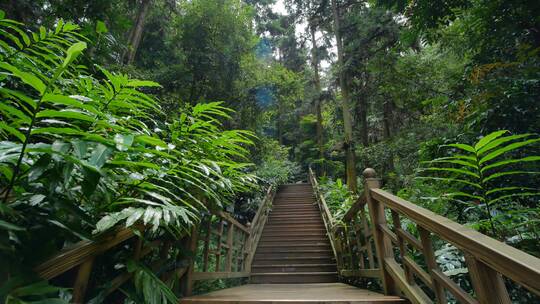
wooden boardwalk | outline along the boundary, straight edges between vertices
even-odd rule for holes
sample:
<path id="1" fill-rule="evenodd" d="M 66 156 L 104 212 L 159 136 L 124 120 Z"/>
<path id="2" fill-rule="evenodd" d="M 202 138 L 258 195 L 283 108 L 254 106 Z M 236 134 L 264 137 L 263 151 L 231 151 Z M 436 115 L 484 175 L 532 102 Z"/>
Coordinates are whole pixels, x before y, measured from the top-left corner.
<path id="1" fill-rule="evenodd" d="M 227 304 L 240 303 L 244 304 L 267 303 L 277 303 L 281 304 L 290 303 L 313 303 L 324 304 L 328 303 L 353 304 L 371 304 L 378 303 L 391 304 L 398 303 L 402 304 L 407 302 L 399 297 L 393 296 L 387 296 L 377 293 L 361 289 L 341 283 L 314 283 L 312 284 L 250 284 L 232 288 L 217 291 L 202 295 L 185 298 L 180 301 L 181 304 L 196 303 L 214 303 Z"/>

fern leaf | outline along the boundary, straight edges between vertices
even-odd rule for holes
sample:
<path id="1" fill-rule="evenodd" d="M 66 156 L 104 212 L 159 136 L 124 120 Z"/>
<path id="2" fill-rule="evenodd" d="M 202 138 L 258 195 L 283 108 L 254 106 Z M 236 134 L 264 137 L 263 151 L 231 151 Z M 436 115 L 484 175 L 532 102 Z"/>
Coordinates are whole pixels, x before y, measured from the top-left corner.
<path id="1" fill-rule="evenodd" d="M 514 143 L 494 151 L 485 156 L 479 160 L 479 164 L 482 164 L 498 156 L 511 151 L 515 150 L 524 146 L 539 142 L 540 142 L 540 138 L 535 138 L 537 139 L 532 139 Z"/>

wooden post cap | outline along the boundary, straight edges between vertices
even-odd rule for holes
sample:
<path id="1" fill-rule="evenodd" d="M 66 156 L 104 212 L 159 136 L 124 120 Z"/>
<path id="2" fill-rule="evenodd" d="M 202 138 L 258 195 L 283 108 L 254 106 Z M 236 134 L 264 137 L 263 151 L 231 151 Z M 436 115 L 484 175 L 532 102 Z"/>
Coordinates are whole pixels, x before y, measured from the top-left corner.
<path id="1" fill-rule="evenodd" d="M 376 171 L 372 168 L 366 168 L 363 172 L 364 179 L 365 178 L 376 178 Z"/>

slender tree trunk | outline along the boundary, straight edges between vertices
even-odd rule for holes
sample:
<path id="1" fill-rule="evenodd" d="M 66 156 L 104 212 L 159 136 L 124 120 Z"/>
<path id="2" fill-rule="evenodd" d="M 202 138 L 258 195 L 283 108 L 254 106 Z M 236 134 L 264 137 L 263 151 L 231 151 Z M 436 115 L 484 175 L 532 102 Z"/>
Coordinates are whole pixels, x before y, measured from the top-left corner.
<path id="1" fill-rule="evenodd" d="M 386 99 L 383 105 L 383 113 L 384 135 L 384 139 L 387 140 L 392 137 L 393 131 L 393 109 L 394 105 L 391 99 Z M 386 172 L 391 172 L 395 171 L 394 156 L 392 152 L 387 162 Z"/>
<path id="2" fill-rule="evenodd" d="M 311 60 L 314 73 L 315 104 L 315 110 L 317 122 L 316 127 L 316 135 L 317 143 L 319 151 L 319 158 L 324 159 L 323 129 L 322 118 L 321 106 L 322 108 L 321 92 L 321 88 L 319 70 L 319 63 L 317 46 L 315 34 L 316 30 L 315 26 L 312 21 L 310 24 L 310 30 L 312 46 L 312 51 L 311 49 L 312 60 Z M 323 173 L 324 170 L 321 167 L 321 173 Z"/>
<path id="3" fill-rule="evenodd" d="M 357 189 L 356 172 L 356 165 L 355 156 L 352 127 L 352 117 L 350 109 L 350 91 L 348 78 L 344 69 L 344 58 L 342 40 L 340 30 L 340 14 L 338 6 L 336 2 L 338 0 L 332 0 L 332 7 L 334 22 L 334 29 L 336 41 L 338 57 L 339 75 L 339 82 L 341 90 L 344 131 L 344 148 L 346 152 L 346 162 L 347 182 L 348 188 L 355 193 Z"/>
<path id="4" fill-rule="evenodd" d="M 126 53 L 127 60 L 126 62 L 128 65 L 133 64 L 142 36 L 145 20 L 152 0 L 141 0 L 137 16 L 134 27 L 131 32 L 129 40 L 127 54 Z"/>
<path id="5" fill-rule="evenodd" d="M 367 114 L 367 109 L 368 105 L 367 100 L 364 93 L 366 88 L 362 86 L 358 101 L 356 105 L 356 110 L 357 116 L 360 126 L 360 141 L 363 146 L 366 147 L 369 145 L 368 131 Z"/>

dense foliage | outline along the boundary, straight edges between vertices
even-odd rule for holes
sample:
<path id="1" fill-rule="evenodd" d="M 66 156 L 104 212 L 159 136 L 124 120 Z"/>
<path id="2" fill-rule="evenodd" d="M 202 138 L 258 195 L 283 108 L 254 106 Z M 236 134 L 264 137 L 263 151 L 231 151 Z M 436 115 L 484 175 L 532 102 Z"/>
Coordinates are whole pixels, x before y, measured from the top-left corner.
<path id="1" fill-rule="evenodd" d="M 385 188 L 402 197 L 530 253 L 540 257 L 539 185 L 540 75 L 539 1 L 468 0 L 436 1 L 379 0 L 375 1 L 313 0 L 204 0 L 182 1 L 158 0 L 7 0 L 0 4 L 0 40 L 0 263 L 0 280 L 11 279 L 0 293 L 14 303 L 23 299 L 39 300 L 56 293 L 69 298 L 70 291 L 36 283 L 43 294 L 28 298 L 28 291 L 15 289 L 36 280 L 26 277 L 32 267 L 61 248 L 119 226 L 148 225 L 150 234 L 179 238 L 208 209 L 227 208 L 240 222 L 248 222 L 260 201 L 262 187 L 305 180 L 309 165 L 318 173 L 329 206 L 337 219 L 348 210 L 363 182 L 358 174 L 366 167 L 374 167 Z M 172 301 L 149 292 L 163 287 L 144 264 L 128 263 L 120 253 L 112 259 L 138 275 L 127 294 L 132 301 Z M 456 276 L 464 275 L 456 248 L 438 244 L 437 256 L 446 271 Z"/>

